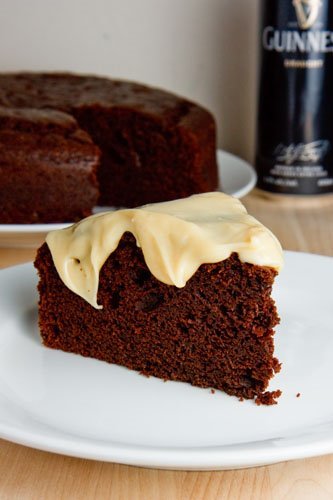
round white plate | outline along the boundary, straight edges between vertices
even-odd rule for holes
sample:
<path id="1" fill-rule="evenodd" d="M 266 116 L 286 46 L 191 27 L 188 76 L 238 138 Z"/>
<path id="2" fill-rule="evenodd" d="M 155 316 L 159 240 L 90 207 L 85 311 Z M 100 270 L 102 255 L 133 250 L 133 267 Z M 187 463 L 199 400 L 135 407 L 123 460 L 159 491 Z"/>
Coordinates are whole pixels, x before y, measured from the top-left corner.
<path id="1" fill-rule="evenodd" d="M 217 158 L 219 177 L 222 181 L 219 185 L 219 189 L 224 192 L 239 198 L 243 197 L 255 186 L 257 177 L 255 171 L 252 166 L 245 161 L 231 154 L 221 150 L 217 150 Z M 46 235 L 49 231 L 63 228 L 69 226 L 71 223 L 59 223 L 55 224 L 0 224 L 0 247 L 35 247 L 42 243 Z M 100 211 L 110 210 L 110 207 L 96 207 L 94 211 L 96 213 Z"/>
<path id="2" fill-rule="evenodd" d="M 319 455 L 333 452 L 333 405 L 332 392 L 333 368 L 333 297 L 330 289 L 333 279 L 333 258 L 299 253 L 286 252 L 286 266 L 275 285 L 275 295 L 281 318 L 276 337 L 276 354 L 283 363 L 282 371 L 273 379 L 270 389 L 280 388 L 283 392 L 278 404 L 270 407 L 258 406 L 252 401 L 241 402 L 216 390 L 215 395 L 208 390 L 193 387 L 185 383 L 167 382 L 151 377 L 147 378 L 125 368 L 43 347 L 39 341 L 35 285 L 37 280 L 31 263 L 0 271 L 0 437 L 36 448 L 75 456 L 142 466 L 179 469 L 232 469 L 273 463 L 279 461 Z"/>

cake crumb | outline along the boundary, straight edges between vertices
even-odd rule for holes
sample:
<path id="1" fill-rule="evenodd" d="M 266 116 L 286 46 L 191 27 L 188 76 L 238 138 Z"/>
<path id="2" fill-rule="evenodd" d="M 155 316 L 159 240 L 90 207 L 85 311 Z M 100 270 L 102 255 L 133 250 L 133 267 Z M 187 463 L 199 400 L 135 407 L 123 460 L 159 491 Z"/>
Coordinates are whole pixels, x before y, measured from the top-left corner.
<path id="1" fill-rule="evenodd" d="M 276 399 L 280 397 L 283 391 L 279 390 L 275 390 L 277 391 L 267 391 L 257 396 L 255 400 L 256 405 L 260 406 L 261 405 L 272 405 L 277 404 L 277 403 Z"/>
<path id="2" fill-rule="evenodd" d="M 297 399 L 298 398 L 302 395 L 301 394 L 299 391 L 296 395 Z"/>
<path id="3" fill-rule="evenodd" d="M 216 391 L 213 389 L 210 390 L 211 394 L 215 394 Z"/>

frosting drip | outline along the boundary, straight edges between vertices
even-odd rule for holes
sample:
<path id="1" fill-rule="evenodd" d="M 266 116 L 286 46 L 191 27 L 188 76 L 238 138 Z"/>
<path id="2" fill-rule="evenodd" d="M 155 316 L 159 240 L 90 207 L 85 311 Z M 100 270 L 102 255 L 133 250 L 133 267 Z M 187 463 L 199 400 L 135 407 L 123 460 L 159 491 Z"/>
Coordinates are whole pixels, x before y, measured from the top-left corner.
<path id="1" fill-rule="evenodd" d="M 141 247 L 147 267 L 156 278 L 166 284 L 182 288 L 202 264 L 215 263 L 228 258 L 233 252 L 237 252 L 241 261 L 274 268 L 279 271 L 283 264 L 282 249 L 277 239 L 268 229 L 247 213 L 246 209 L 239 200 L 222 193 L 214 192 L 191 196 L 184 199 L 147 205 L 139 208 L 102 213 L 89 217 L 66 229 L 50 232 L 46 238 L 57 272 L 66 286 L 96 308 L 100 307 L 97 303 L 97 298 L 100 270 L 107 259 L 116 248 L 123 234 L 128 231 L 133 234 L 139 247 Z"/>

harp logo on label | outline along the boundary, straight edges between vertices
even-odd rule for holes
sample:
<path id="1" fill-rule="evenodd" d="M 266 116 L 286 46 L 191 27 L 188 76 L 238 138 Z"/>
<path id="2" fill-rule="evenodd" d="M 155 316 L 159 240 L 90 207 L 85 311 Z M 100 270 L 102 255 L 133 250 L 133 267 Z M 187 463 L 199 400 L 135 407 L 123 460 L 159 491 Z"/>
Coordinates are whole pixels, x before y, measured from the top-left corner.
<path id="1" fill-rule="evenodd" d="M 320 8 L 322 4 L 321 0 L 293 0 L 293 5 L 295 9 L 297 17 L 298 24 L 301 29 L 305 30 L 311 28 L 316 21 L 318 17 Z"/>

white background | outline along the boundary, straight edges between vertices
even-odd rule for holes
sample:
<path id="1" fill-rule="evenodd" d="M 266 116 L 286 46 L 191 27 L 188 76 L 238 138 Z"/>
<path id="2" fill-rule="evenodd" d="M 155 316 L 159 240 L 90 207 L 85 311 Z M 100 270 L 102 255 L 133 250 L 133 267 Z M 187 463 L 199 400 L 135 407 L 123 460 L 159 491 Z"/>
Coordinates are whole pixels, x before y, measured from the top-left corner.
<path id="1" fill-rule="evenodd" d="M 218 124 L 218 137 L 220 146 L 251 161 L 253 157 L 255 130 L 257 58 L 258 0 L 0 0 L 0 70 L 67 70 L 108 75 L 114 77 L 140 81 L 170 90 L 203 104 L 213 112 Z"/>

